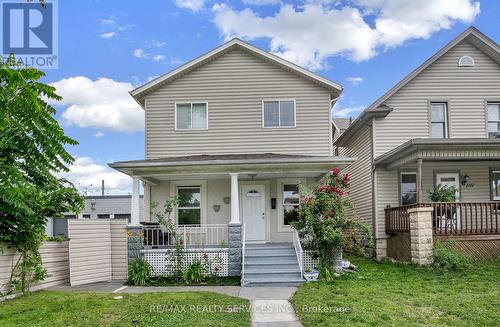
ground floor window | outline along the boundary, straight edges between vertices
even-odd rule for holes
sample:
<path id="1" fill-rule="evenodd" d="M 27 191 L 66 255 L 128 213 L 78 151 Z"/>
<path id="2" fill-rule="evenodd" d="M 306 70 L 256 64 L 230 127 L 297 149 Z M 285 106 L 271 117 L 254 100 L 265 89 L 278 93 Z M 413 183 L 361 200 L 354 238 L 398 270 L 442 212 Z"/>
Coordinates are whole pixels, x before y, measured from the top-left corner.
<path id="1" fill-rule="evenodd" d="M 401 172 L 400 179 L 400 199 L 401 205 L 413 204 L 417 202 L 417 174 L 414 172 Z"/>
<path id="2" fill-rule="evenodd" d="M 491 172 L 492 195 L 492 199 L 495 200 L 500 200 L 500 170 L 495 170 Z"/>
<path id="3" fill-rule="evenodd" d="M 284 225 L 287 226 L 292 225 L 290 224 L 298 219 L 298 210 L 300 202 L 299 189 L 299 184 L 283 184 L 283 211 Z"/>
<path id="4" fill-rule="evenodd" d="M 177 211 L 178 223 L 180 225 L 189 225 L 193 224 L 198 225 L 201 223 L 201 187 L 197 186 L 177 186 L 177 194 L 179 198 L 179 203 Z"/>

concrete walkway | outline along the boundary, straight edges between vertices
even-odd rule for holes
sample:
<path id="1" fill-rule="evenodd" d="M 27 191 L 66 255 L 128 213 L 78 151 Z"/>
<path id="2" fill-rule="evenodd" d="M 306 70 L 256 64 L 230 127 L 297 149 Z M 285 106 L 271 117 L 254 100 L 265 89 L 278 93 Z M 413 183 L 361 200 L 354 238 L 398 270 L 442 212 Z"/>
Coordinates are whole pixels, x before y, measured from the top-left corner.
<path id="1" fill-rule="evenodd" d="M 289 300 L 298 288 L 294 287 L 250 287 L 228 286 L 180 286 L 158 287 L 135 287 L 125 286 L 120 282 L 101 282 L 78 286 L 60 285 L 49 288 L 50 290 L 61 291 L 79 291 L 102 292 L 127 293 L 170 292 L 187 292 L 206 291 L 238 297 L 249 300 L 251 305 L 251 313 L 252 327 L 269 327 L 273 326 L 296 327 L 302 326 L 295 314 L 293 307 L 290 303 Z"/>

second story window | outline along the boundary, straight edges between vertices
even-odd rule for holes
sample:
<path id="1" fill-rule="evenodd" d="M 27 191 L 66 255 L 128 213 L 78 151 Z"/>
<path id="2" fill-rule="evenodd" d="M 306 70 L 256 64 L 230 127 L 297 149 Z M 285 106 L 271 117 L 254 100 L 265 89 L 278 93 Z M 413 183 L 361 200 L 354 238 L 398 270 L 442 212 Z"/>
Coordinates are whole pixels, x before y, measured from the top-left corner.
<path id="1" fill-rule="evenodd" d="M 500 103 L 488 103 L 488 137 L 491 138 L 500 138 Z"/>
<path id="2" fill-rule="evenodd" d="M 447 103 L 431 103 L 431 138 L 448 138 L 448 134 Z"/>
<path id="3" fill-rule="evenodd" d="M 176 130 L 187 130 L 206 129 L 208 128 L 207 121 L 208 114 L 207 107 L 207 103 L 176 103 Z"/>
<path id="4" fill-rule="evenodd" d="M 284 100 L 280 101 L 263 101 L 263 127 L 268 128 L 291 127 L 295 127 L 295 101 L 291 100 Z"/>

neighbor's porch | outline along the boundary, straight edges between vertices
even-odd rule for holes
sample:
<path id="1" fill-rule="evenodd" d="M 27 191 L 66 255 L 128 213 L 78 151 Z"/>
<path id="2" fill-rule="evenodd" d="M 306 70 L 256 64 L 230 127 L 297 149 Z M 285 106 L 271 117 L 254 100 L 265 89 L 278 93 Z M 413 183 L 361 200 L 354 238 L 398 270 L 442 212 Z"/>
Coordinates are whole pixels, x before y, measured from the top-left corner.
<path id="1" fill-rule="evenodd" d="M 433 239 L 452 238 L 463 241 L 494 239 L 494 248 L 498 247 L 500 231 L 500 140 L 480 139 L 482 140 L 413 140 L 390 152 L 376 159 L 379 193 L 378 198 L 387 201 L 378 205 L 384 212 L 378 223 L 384 226 L 385 234 L 389 237 L 387 243 L 387 255 L 401 257 L 401 250 L 407 248 L 406 254 L 410 255 L 411 213 L 417 208 L 429 208 Z M 455 202 L 435 201 L 430 193 L 439 185 L 455 188 Z"/>

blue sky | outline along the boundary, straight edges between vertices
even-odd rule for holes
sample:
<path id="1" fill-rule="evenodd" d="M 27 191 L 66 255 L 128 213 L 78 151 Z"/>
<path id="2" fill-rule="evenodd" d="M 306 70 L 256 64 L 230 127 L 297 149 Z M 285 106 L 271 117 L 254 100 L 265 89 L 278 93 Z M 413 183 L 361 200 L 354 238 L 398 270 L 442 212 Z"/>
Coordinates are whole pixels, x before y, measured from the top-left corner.
<path id="1" fill-rule="evenodd" d="M 144 136 L 141 127 L 141 111 L 127 93 L 128 90 L 170 70 L 214 48 L 233 36 L 237 36 L 259 47 L 283 56 L 345 86 L 345 91 L 334 111 L 337 115 L 356 116 L 363 107 L 367 106 L 449 41 L 472 24 L 495 41 L 500 40 L 498 24 L 500 1 L 446 0 L 438 2 L 427 0 L 359 0 L 339 1 L 317 0 L 290 2 L 271 0 L 212 1 L 208 0 L 168 0 L 142 1 L 81 0 L 59 2 L 59 69 L 46 71 L 45 82 L 54 84 L 66 101 L 57 105 L 57 117 L 69 135 L 79 141 L 80 145 L 68 149 L 78 159 L 69 176 L 80 189 L 97 190 L 98 180 L 105 178 L 111 193 L 128 192 L 130 180 L 107 168 L 106 163 L 119 160 L 140 159 L 144 157 Z"/>

